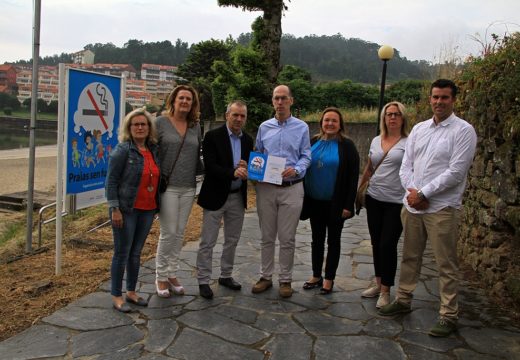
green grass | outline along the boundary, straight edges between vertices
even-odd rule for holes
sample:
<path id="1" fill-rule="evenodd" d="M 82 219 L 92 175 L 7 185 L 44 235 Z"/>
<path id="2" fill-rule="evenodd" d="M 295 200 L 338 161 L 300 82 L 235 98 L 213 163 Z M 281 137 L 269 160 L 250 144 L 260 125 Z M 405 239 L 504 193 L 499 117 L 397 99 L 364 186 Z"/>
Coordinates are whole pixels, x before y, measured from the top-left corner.
<path id="1" fill-rule="evenodd" d="M 352 109 L 340 109 L 341 112 L 346 123 L 374 123 L 378 122 L 377 109 L 373 108 L 356 108 Z M 300 118 L 308 122 L 318 122 L 321 116 L 321 112 L 307 113 L 303 112 L 300 114 Z M 410 126 L 416 123 L 417 109 L 413 106 L 406 106 L 406 112 L 407 118 Z"/>
<path id="2" fill-rule="evenodd" d="M 20 221 L 18 222 L 14 222 L 7 225 L 5 231 L 4 230 L 0 236 L 0 247 L 7 243 L 12 239 L 16 237 L 19 237 L 21 233 L 25 231 L 25 223 L 24 221 Z"/>
<path id="3" fill-rule="evenodd" d="M 9 116 L 24 118 L 29 119 L 30 119 L 31 115 L 30 111 L 24 110 L 20 110 L 16 111 L 12 111 L 12 115 Z M 37 119 L 48 120 L 57 120 L 57 114 L 49 113 L 43 113 L 41 112 L 37 114 Z M 4 112 L 0 113 L 0 116 L 6 116 L 6 115 L 2 113 Z"/>

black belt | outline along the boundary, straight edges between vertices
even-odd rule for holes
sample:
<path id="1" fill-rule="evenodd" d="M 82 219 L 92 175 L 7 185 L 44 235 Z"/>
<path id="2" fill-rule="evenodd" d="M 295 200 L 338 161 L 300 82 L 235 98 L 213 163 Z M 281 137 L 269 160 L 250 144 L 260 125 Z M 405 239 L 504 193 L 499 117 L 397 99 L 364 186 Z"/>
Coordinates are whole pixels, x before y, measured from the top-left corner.
<path id="1" fill-rule="evenodd" d="M 303 181 L 303 178 L 300 178 L 300 179 L 289 181 L 283 181 L 282 184 L 276 186 L 284 187 L 288 187 L 294 185 Z"/>
<path id="2" fill-rule="evenodd" d="M 236 188 L 238 189 L 230 190 L 229 193 L 230 194 L 238 193 L 239 192 L 241 188 Z"/>

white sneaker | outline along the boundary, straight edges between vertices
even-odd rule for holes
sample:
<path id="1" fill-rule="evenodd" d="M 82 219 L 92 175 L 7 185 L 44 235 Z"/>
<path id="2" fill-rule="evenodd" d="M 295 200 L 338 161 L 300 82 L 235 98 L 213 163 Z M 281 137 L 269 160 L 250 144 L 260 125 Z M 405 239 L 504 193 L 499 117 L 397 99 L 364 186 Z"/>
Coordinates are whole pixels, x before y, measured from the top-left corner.
<path id="1" fill-rule="evenodd" d="M 388 292 L 381 292 L 379 295 L 379 296 L 378 300 L 376 304 L 376 308 L 379 309 L 386 305 L 388 305 L 390 302 L 390 293 Z"/>
<path id="2" fill-rule="evenodd" d="M 380 286 L 375 285 L 371 287 L 370 287 L 362 292 L 361 295 L 361 297 L 366 298 L 372 298 L 377 297 L 380 293 Z"/>

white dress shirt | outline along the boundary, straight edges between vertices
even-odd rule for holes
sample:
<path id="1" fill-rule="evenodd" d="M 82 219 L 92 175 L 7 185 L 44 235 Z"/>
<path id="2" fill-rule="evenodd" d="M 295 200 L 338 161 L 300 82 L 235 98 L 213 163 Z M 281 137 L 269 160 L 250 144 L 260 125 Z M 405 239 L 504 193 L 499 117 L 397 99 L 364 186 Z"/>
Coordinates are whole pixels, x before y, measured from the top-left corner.
<path id="1" fill-rule="evenodd" d="M 415 209 L 408 205 L 406 198 L 409 193 L 407 189 L 403 202 L 407 209 L 413 213 L 433 213 L 441 210 L 446 207 L 460 208 L 462 203 L 462 197 L 465 189 L 467 174 L 472 163 L 476 147 L 477 139 L 476 133 L 472 125 L 452 113 L 447 119 L 436 125 L 433 118 L 420 123 L 414 126 L 407 141 L 405 152 L 399 174 L 402 184 L 405 189 L 411 188 L 421 190 L 429 202 L 429 207 L 421 211 Z"/>

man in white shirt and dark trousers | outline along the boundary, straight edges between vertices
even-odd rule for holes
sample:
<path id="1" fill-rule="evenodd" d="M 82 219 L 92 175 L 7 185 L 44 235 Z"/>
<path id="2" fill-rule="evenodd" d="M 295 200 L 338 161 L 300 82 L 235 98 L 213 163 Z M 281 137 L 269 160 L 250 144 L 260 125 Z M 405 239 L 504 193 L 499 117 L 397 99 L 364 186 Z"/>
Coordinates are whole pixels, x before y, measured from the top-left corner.
<path id="1" fill-rule="evenodd" d="M 461 216 L 462 197 L 465 189 L 467 174 L 472 163 L 476 147 L 477 137 L 474 128 L 467 122 L 454 114 L 453 110 L 456 99 L 457 87 L 451 80 L 440 79 L 431 84 L 430 97 L 430 104 L 434 114 L 432 118 L 414 126 L 408 139 L 400 172 L 401 183 L 406 190 L 403 209 L 401 215 L 404 231 L 404 241 L 399 283 L 395 301 L 381 308 L 378 313 L 384 316 L 390 316 L 411 311 L 411 301 L 419 278 L 426 241 L 430 240 L 439 272 L 440 312 L 439 320 L 430 330 L 429 335 L 445 338 L 455 331 L 458 317 L 457 293 L 458 289 L 458 269 L 457 246 Z"/>

